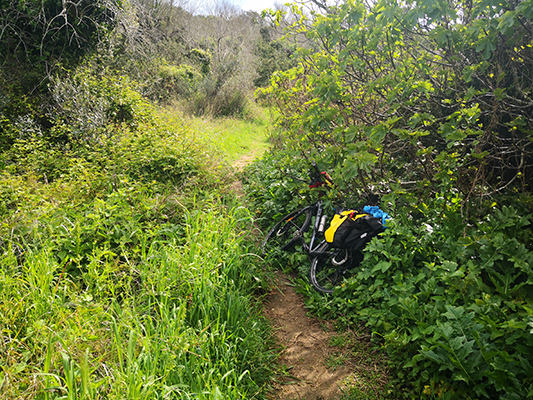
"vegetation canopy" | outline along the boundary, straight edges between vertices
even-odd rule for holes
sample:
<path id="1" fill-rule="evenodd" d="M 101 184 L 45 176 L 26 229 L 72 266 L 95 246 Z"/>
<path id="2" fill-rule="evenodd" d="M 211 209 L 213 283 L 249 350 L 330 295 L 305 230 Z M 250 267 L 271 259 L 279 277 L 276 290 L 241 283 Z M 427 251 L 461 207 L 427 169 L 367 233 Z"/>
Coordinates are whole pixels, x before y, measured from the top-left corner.
<path id="1" fill-rule="evenodd" d="M 289 10 L 269 13 L 271 20 L 285 27 L 286 36 L 298 43 L 299 66 L 273 75 L 269 87 L 257 90 L 258 97 L 276 109 L 278 131 L 271 136 L 274 150 L 249 169 L 248 187 L 265 221 L 271 221 L 303 204 L 317 193 L 301 189 L 312 159 L 332 175 L 337 187 L 325 200 L 335 204 L 340 194 L 348 207 L 364 204 L 369 197 L 381 199 L 380 206 L 394 218 L 386 231 L 367 246 L 360 271 L 325 301 L 310 293 L 309 306 L 321 314 L 365 323 L 388 353 L 396 375 L 396 397 L 417 398 L 527 398 L 533 396 L 532 366 L 533 342 L 532 200 L 533 100 L 531 96 L 533 64 L 533 3 L 529 1 L 436 1 L 374 2 L 346 1 L 335 4 L 319 0 L 294 4 Z M 306 261 L 292 253 L 278 263 L 297 267 Z"/>
<path id="2" fill-rule="evenodd" d="M 260 93 L 280 111 L 282 127 L 289 132 L 283 144 L 320 150 L 346 179 L 356 178 L 361 186 L 377 185 L 375 192 L 388 192 L 394 184 L 424 195 L 439 192 L 444 187 L 458 189 L 466 200 L 498 193 L 528 191 L 532 162 L 531 125 L 533 113 L 531 96 L 532 70 L 531 4 L 527 2 L 493 4 L 489 2 L 404 2 L 400 4 L 381 2 L 369 7 L 362 3 L 348 1 L 337 7 L 329 7 L 323 2 L 319 11 L 304 13 L 302 9 L 293 8 L 293 24 L 288 27 L 288 34 L 305 33 L 308 43 L 301 51 L 301 67 L 275 75 L 271 87 Z"/>

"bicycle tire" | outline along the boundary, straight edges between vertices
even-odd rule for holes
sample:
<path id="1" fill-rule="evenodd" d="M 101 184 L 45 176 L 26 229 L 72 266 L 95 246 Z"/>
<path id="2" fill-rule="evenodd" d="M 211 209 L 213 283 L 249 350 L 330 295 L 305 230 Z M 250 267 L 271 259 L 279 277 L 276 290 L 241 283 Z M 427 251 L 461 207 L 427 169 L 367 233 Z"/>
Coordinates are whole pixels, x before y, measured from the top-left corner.
<path id="1" fill-rule="evenodd" d="M 335 288 L 341 284 L 343 280 L 352 276 L 356 271 L 357 267 L 362 260 L 363 256 L 359 250 L 355 252 L 346 249 L 330 248 L 329 243 L 324 243 L 317 248 L 317 252 L 323 252 L 324 254 L 315 256 L 312 260 L 309 272 L 309 280 L 311 285 L 318 291 L 322 293 L 329 294 L 333 293 Z"/>
<path id="2" fill-rule="evenodd" d="M 296 210 L 288 214 L 279 221 L 274 226 L 267 234 L 262 244 L 261 250 L 263 256 L 268 255 L 272 250 L 279 249 L 283 251 L 291 250 L 296 244 L 301 241 L 302 236 L 309 228 L 312 217 L 312 206 L 309 206 L 302 209 Z"/>

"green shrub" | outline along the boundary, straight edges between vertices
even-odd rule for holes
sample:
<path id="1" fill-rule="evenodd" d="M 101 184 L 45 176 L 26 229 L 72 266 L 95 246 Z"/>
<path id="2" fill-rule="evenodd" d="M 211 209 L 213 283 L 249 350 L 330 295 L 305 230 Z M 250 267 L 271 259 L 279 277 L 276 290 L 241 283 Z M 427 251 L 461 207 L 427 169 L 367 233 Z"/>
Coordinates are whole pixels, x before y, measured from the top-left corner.
<path id="1" fill-rule="evenodd" d="M 198 90 L 191 99 L 184 107 L 188 113 L 199 116 L 205 115 L 215 117 L 243 117 L 249 102 L 247 88 L 241 87 L 236 79 L 232 79 L 227 81 L 211 74 L 204 78 Z"/>
<path id="2" fill-rule="evenodd" d="M 161 80 L 159 92 L 159 97 L 160 101 L 167 101 L 182 98 L 186 99 L 192 96 L 197 91 L 202 78 L 200 73 L 193 67 L 185 64 L 179 66 L 167 65 L 162 65 L 160 68 L 159 73 Z"/>
<path id="3" fill-rule="evenodd" d="M 200 65 L 200 69 L 203 75 L 208 74 L 210 70 L 211 64 L 212 55 L 208 51 L 197 48 L 193 48 L 188 55 L 190 60 Z"/>
<path id="4" fill-rule="evenodd" d="M 355 198 L 363 193 L 382 195 L 382 207 L 394 217 L 388 230 L 366 247 L 365 258 L 356 276 L 337 290 L 334 296 L 319 302 L 311 295 L 308 306 L 321 315 L 339 316 L 348 321 L 364 322 L 374 333 L 375 339 L 389 351 L 396 376 L 397 395 L 414 398 L 529 398 L 533 396 L 532 364 L 528 357 L 533 351 L 532 217 L 530 189 L 531 130 L 525 122 L 532 119 L 532 107 L 522 107 L 532 59 L 529 32 L 532 22 L 531 3 L 524 2 L 487 7 L 483 2 L 474 4 L 409 1 L 400 3 L 379 2 L 368 8 L 363 3 L 345 2 L 309 16 L 303 6 L 291 8 L 292 24 L 288 26 L 287 34 L 305 34 L 311 45 L 301 49 L 299 66 L 273 75 L 269 87 L 257 93 L 278 111 L 280 134 L 273 139 L 274 150 L 260 165 L 250 183 L 251 192 L 261 213 L 274 216 L 280 209 L 298 202 L 299 191 L 293 184 L 294 169 L 282 174 L 291 159 L 299 169 L 302 159 L 314 158 L 329 171 L 343 196 Z M 282 11 L 270 15 L 275 22 L 282 18 Z"/>
<path id="5" fill-rule="evenodd" d="M 143 240 L 164 240 L 167 231 L 178 232 L 183 221 L 179 218 L 178 204 L 164 199 L 176 199 L 192 191 L 207 196 L 210 190 L 217 191 L 228 177 L 223 175 L 223 163 L 206 142 L 202 141 L 184 127 L 182 121 L 151 115 L 152 123 L 140 125 L 135 129 L 124 126 L 114 127 L 111 136 L 103 136 L 92 146 L 82 143 L 67 150 L 38 138 L 22 140 L 14 146 L 11 152 L 4 154 L 9 163 L 0 177 L 2 183 L 0 211 L 6 222 L 0 228 L 2 233 L 0 243 L 5 246 L 11 241 L 21 248 L 37 251 L 47 246 L 46 236 L 55 237 L 55 253 L 58 262 L 68 262 L 73 272 L 85 267 L 96 248 L 105 248 L 114 253 L 122 253 L 131 261 L 139 256 L 133 250 Z"/>
<path id="6" fill-rule="evenodd" d="M 89 67 L 80 67 L 76 72 L 68 77 L 56 78 L 51 88 L 56 106 L 52 117 L 55 121 L 56 129 L 60 131 L 67 137 L 69 142 L 82 143 L 93 145 L 101 143 L 102 138 L 113 134 L 112 126 L 124 124 L 131 129 L 136 129 L 139 125 L 152 122 L 152 106 L 142 97 L 139 86 L 125 76 L 115 76 L 101 71 L 97 73 L 93 72 Z"/>
<path id="7" fill-rule="evenodd" d="M 388 351 L 398 396 L 424 398 L 527 398 L 533 391 L 532 366 L 526 355 L 533 353 L 533 269 L 532 226 L 533 214 L 530 197 L 525 195 L 499 199 L 503 205 L 490 201 L 473 205 L 462 200 L 456 191 L 447 190 L 432 199 L 421 201 L 415 194 L 396 192 L 382 197 L 382 207 L 393 216 L 386 231 L 367 245 L 364 260 L 355 276 L 336 290 L 335 295 L 327 298 L 308 292 L 307 307 L 320 316 L 327 318 L 338 318 L 346 323 L 364 323 L 374 334 L 374 339 Z M 305 167 L 308 162 L 289 157 L 289 152 L 277 151 L 268 154 L 245 170 L 246 191 L 254 201 L 254 206 L 267 228 L 283 214 L 307 202 L 304 198 L 310 194 L 305 190 Z M 278 267 L 296 269 L 305 283 L 309 266 L 308 258 L 302 253 L 282 254 L 276 262 Z M 464 213 L 469 206 L 476 212 Z"/>
<path id="8" fill-rule="evenodd" d="M 526 356 L 533 351 L 533 338 L 530 331 L 533 324 L 533 250 L 531 246 L 531 221 L 533 214 L 520 212 L 510 207 L 494 207 L 484 219 L 464 226 L 459 210 L 450 204 L 444 212 L 437 212 L 434 203 L 419 206 L 420 217 L 413 221 L 405 210 L 398 209 L 388 230 L 382 237 L 375 239 L 367 246 L 365 259 L 357 276 L 338 290 L 337 296 L 330 308 L 354 320 L 362 321 L 384 340 L 384 344 L 389 350 L 400 382 L 408 382 L 416 387 L 420 396 L 441 393 L 444 398 L 527 398 L 533 389 L 532 367 Z"/>

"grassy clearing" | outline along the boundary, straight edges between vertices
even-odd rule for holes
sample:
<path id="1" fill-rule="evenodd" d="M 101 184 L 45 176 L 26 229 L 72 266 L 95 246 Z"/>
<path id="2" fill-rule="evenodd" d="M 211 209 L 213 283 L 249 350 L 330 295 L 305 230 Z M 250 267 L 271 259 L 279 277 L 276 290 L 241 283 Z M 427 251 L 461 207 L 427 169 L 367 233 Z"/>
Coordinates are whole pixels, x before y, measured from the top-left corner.
<path id="1" fill-rule="evenodd" d="M 268 147 L 267 137 L 270 124 L 268 110 L 257 107 L 251 111 L 251 116 L 245 119 L 223 118 L 212 119 L 188 117 L 186 120 L 192 129 L 201 135 L 202 139 L 210 143 L 217 151 L 221 152 L 231 165 L 244 158 L 252 159 L 261 155 Z"/>

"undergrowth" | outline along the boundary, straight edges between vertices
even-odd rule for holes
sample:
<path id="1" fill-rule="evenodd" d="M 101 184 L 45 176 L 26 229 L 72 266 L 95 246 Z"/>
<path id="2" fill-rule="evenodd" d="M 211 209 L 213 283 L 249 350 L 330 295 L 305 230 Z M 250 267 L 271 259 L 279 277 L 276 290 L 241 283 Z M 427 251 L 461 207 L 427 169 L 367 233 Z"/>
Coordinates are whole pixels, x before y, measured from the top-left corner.
<path id="1" fill-rule="evenodd" d="M 164 399 L 264 399 L 275 354 L 271 352 L 269 327 L 261 315 L 255 298 L 264 288 L 264 272 L 259 268 L 245 232 L 253 225 L 253 216 L 229 190 L 232 173 L 223 157 L 182 120 L 144 107 L 142 99 L 124 88 L 114 92 L 123 95 L 126 121 L 102 119 L 90 129 L 78 125 L 76 131 L 56 125 L 55 135 L 47 137 L 31 131 L 28 124 L 19 128 L 27 131 L 10 150 L 0 157 L 0 397 L 12 399 Z M 60 118 L 71 119 L 75 115 L 63 113 Z M 105 97 L 112 90 L 99 87 Z M 98 85 L 98 81 L 86 80 L 87 85 Z"/>
<path id="2" fill-rule="evenodd" d="M 418 199 L 408 193 L 394 192 L 382 198 L 382 207 L 393 216 L 385 232 L 372 240 L 364 250 L 365 257 L 354 277 L 338 287 L 332 296 L 316 294 L 307 282 L 309 260 L 302 252 L 284 253 L 275 261 L 286 270 L 292 270 L 300 274 L 300 286 L 307 297 L 306 304 L 311 311 L 322 318 L 333 318 L 347 326 L 357 326 L 362 323 L 371 334 L 373 343 L 387 352 L 390 374 L 389 387 L 393 391 L 381 390 L 376 398 L 505 399 L 533 398 L 533 368 L 530 359 L 533 349 L 533 264 L 532 231 L 533 210 L 529 194 L 510 197 L 499 196 L 476 204 L 467 204 L 455 191 L 443 189 L 435 198 Z M 309 194 L 304 189 L 307 185 L 297 178 L 302 175 L 297 159 L 291 172 L 288 166 L 289 153 L 280 151 L 266 156 L 248 168 L 246 189 L 254 203 L 259 222 L 266 229 L 280 216 L 304 204 Z M 373 398 L 374 394 L 367 394 L 356 388 L 346 398 Z M 342 180 L 342 176 L 333 176 L 334 181 Z M 463 211 L 471 205 L 468 215 Z"/>

